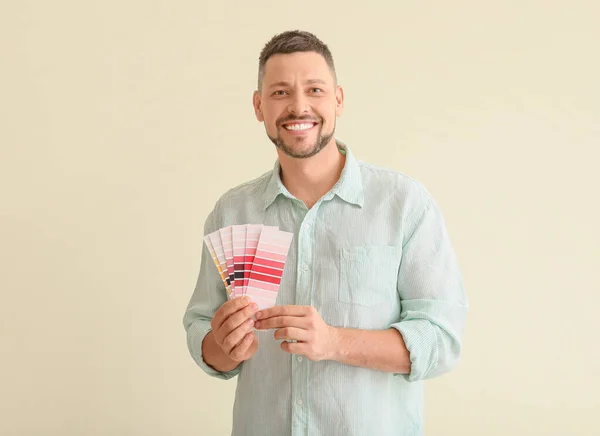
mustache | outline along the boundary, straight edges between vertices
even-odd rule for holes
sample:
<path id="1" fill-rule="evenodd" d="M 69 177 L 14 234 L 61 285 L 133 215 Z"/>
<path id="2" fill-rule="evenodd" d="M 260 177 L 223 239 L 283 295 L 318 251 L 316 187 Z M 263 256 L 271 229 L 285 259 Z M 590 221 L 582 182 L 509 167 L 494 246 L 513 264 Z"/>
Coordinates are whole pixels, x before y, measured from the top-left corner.
<path id="1" fill-rule="evenodd" d="M 305 116 L 298 117 L 294 116 L 288 116 L 277 120 L 276 125 L 280 126 L 285 123 L 293 121 L 309 121 L 319 123 L 323 120 L 319 117 L 312 117 L 307 115 Z"/>

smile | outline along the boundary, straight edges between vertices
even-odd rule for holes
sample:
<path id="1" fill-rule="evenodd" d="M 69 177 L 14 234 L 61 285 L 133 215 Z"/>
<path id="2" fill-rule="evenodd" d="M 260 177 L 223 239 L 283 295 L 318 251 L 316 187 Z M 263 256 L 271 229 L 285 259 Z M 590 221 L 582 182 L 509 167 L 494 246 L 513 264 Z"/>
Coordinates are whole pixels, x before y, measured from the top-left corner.
<path id="1" fill-rule="evenodd" d="M 286 130 L 293 131 L 300 131 L 307 130 L 315 126 L 317 124 L 316 123 L 309 123 L 298 123 L 288 124 L 283 126 Z"/>

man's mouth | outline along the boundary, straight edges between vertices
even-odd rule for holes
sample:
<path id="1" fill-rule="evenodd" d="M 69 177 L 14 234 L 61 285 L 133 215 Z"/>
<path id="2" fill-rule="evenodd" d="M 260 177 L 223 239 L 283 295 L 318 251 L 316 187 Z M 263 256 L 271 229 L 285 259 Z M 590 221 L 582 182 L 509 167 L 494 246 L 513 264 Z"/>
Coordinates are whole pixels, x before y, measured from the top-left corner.
<path id="1" fill-rule="evenodd" d="M 307 130 L 313 127 L 318 123 L 314 122 L 300 122 L 302 123 L 295 122 L 297 123 L 293 123 L 283 124 L 283 126 L 286 130 L 293 131 L 302 131 Z"/>

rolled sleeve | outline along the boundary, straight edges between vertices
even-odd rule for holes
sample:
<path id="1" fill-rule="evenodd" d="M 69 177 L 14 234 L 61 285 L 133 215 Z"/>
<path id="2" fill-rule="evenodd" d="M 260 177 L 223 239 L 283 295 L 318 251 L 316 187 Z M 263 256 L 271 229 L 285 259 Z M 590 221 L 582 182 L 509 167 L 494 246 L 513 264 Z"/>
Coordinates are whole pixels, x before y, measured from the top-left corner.
<path id="1" fill-rule="evenodd" d="M 228 372 L 217 371 L 205 362 L 202 352 L 202 342 L 211 329 L 210 323 L 217 309 L 228 300 L 226 290 L 208 249 L 203 242 L 203 247 L 200 268 L 195 288 L 184 314 L 183 323 L 187 336 L 187 346 L 192 358 L 200 368 L 210 376 L 226 380 L 231 378 L 240 373 L 241 364 L 236 368 Z M 204 236 L 218 229 L 213 212 L 207 217 L 204 228 Z"/>
<path id="2" fill-rule="evenodd" d="M 423 189 L 415 220 L 407 223 L 408 234 L 403 243 L 402 258 L 398 275 L 398 291 L 402 307 L 399 321 L 389 326 L 399 331 L 403 338 L 410 355 L 411 369 L 409 374 L 395 374 L 411 382 L 435 377 L 448 372 L 456 366 L 461 356 L 463 332 L 468 308 L 468 301 L 456 256 L 452 247 L 443 217 L 439 207 L 427 192 Z"/>

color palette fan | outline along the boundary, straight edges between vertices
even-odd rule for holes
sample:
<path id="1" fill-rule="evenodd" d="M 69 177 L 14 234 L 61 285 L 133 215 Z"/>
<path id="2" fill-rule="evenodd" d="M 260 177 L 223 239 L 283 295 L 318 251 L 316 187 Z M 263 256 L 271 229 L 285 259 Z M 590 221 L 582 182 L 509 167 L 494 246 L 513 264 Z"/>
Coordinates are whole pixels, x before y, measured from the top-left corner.
<path id="1" fill-rule="evenodd" d="M 285 264 L 292 239 L 293 233 L 282 231 L 276 226 L 267 226 L 260 224 L 228 225 L 205 236 L 204 241 L 210 252 L 214 263 L 226 288 L 228 299 L 247 295 L 262 309 L 274 306 L 281 281 Z"/>

